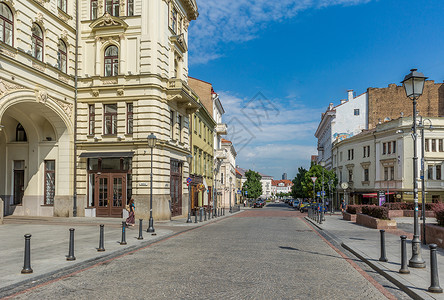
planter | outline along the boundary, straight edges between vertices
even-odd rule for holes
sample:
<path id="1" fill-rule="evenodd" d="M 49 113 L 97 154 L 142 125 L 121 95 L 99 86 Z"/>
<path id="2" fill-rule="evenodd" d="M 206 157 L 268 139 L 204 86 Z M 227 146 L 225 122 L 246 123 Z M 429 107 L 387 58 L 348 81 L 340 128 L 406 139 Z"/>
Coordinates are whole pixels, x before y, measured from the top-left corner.
<path id="1" fill-rule="evenodd" d="M 356 217 L 356 223 L 363 226 L 376 229 L 397 229 L 397 225 L 395 220 L 385 220 L 379 219 L 363 214 L 357 214 Z"/>
<path id="2" fill-rule="evenodd" d="M 390 219 L 402 217 L 404 216 L 404 211 L 402 210 L 389 210 L 388 216 Z"/>
<path id="3" fill-rule="evenodd" d="M 413 217 L 414 215 L 414 210 L 404 210 L 404 215 L 402 216 L 407 217 Z M 427 211 L 425 212 L 426 218 L 435 218 L 435 212 L 433 211 Z M 419 217 L 421 215 L 421 211 L 419 211 L 418 214 Z"/>
<path id="4" fill-rule="evenodd" d="M 431 243 L 437 244 L 438 247 L 443 248 L 444 248 L 444 227 L 432 224 L 426 224 L 426 240 L 427 244 L 433 244 Z M 421 234 L 422 236 L 422 231 L 423 225 L 421 222 Z"/>
<path id="5" fill-rule="evenodd" d="M 341 213 L 343 214 L 343 219 L 349 221 L 356 222 L 356 214 L 352 214 L 345 212 Z"/>

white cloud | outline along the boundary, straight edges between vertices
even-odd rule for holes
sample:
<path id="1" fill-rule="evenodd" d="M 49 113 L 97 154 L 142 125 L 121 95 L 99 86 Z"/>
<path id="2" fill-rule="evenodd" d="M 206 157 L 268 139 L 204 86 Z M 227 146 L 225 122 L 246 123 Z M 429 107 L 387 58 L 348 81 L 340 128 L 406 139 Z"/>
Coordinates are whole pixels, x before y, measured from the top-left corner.
<path id="1" fill-rule="evenodd" d="M 190 64 L 202 64 L 217 58 L 223 55 L 220 44 L 244 42 L 255 38 L 259 31 L 267 26 L 271 23 L 293 18 L 300 12 L 312 8 L 324 8 L 329 6 L 342 5 L 355 5 L 369 2 L 372 0 L 280 0 L 276 1 L 264 0 L 197 0 L 200 15 L 197 20 L 192 22 L 190 28 Z"/>

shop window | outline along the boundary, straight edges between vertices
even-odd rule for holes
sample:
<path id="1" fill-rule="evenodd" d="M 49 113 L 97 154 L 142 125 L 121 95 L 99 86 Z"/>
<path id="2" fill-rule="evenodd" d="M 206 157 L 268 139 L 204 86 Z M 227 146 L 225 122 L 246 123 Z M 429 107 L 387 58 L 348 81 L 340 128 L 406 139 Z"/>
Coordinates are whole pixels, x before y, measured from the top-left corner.
<path id="1" fill-rule="evenodd" d="M 2 42 L 8 45 L 12 46 L 13 44 L 13 34 L 14 24 L 12 11 L 10 9 L 6 4 L 2 3 L 0 3 L 0 42 Z"/>

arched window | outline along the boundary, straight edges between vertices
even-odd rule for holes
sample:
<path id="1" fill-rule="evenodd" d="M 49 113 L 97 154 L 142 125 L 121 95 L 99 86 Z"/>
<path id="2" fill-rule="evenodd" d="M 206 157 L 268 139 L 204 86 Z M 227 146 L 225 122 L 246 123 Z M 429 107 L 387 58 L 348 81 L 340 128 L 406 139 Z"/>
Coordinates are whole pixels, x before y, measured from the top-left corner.
<path id="1" fill-rule="evenodd" d="M 33 24 L 32 29 L 32 47 L 31 51 L 33 57 L 41 61 L 43 61 L 43 48 L 44 44 L 43 39 L 43 34 L 42 30 L 39 25 L 35 24 Z"/>
<path id="2" fill-rule="evenodd" d="M 117 76 L 118 74 L 119 63 L 118 52 L 118 47 L 113 45 L 106 48 L 105 53 L 104 62 L 105 60 L 105 69 L 104 76 Z"/>
<path id="3" fill-rule="evenodd" d="M 97 19 L 98 13 L 98 0 L 91 0 L 91 19 L 93 20 Z"/>
<path id="4" fill-rule="evenodd" d="M 59 41 L 58 50 L 58 67 L 60 71 L 67 73 L 67 48 L 65 43 L 61 40 Z"/>
<path id="5" fill-rule="evenodd" d="M 105 11 L 109 13 L 110 15 L 118 17 L 119 15 L 119 0 L 106 0 L 105 5 Z"/>
<path id="6" fill-rule="evenodd" d="M 27 138 L 25 130 L 21 124 L 19 123 L 16 128 L 16 141 L 27 141 Z"/>
<path id="7" fill-rule="evenodd" d="M 13 15 L 10 9 L 6 4 L 2 3 L 0 3 L 0 41 L 11 46 L 12 46 L 13 36 Z"/>

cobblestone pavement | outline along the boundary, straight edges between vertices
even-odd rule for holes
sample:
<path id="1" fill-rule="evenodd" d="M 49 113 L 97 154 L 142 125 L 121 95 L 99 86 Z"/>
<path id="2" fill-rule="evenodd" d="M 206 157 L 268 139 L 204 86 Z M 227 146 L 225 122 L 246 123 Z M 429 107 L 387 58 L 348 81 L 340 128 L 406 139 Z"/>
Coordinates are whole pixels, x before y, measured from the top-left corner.
<path id="1" fill-rule="evenodd" d="M 242 212 L 233 217 L 221 220 L 156 243 L 113 260 L 105 262 L 17 295 L 17 299 L 209 299 L 391 299 L 396 298 L 380 285 L 371 283 L 350 260 L 336 251 L 300 217 L 300 213 L 286 207 L 282 204 Z"/>

